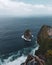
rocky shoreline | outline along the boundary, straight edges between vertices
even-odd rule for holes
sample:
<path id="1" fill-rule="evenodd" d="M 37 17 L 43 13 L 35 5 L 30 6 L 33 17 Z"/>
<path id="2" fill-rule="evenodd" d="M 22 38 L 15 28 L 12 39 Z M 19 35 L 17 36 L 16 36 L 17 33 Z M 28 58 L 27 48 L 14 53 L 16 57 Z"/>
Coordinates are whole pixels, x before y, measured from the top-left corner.
<path id="1" fill-rule="evenodd" d="M 38 35 L 37 35 L 37 42 L 40 46 L 39 49 L 35 53 L 36 56 L 34 56 L 32 57 L 31 55 L 28 55 L 28 56 L 26 60 L 22 65 L 52 65 L 52 27 L 47 25 L 43 25 L 38 33 Z M 34 61 L 36 61 L 36 63 L 34 63 Z M 33 62 L 32 62 L 33 61 Z M 33 63 L 34 63 L 34 64 Z"/>

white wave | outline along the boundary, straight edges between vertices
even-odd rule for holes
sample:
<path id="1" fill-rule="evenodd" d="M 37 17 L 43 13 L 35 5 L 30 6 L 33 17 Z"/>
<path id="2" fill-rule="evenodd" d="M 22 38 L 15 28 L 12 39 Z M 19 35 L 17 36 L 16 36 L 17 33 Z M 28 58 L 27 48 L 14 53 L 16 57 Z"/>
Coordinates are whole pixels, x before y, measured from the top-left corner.
<path id="1" fill-rule="evenodd" d="M 37 45 L 37 47 L 32 49 L 30 53 L 31 54 L 34 56 L 37 49 L 38 51 L 39 47 L 39 43 L 38 45 L 36 40 L 35 42 Z"/>
<path id="2" fill-rule="evenodd" d="M 25 61 L 27 57 L 23 55 L 22 56 L 18 58 L 13 61 L 10 61 L 10 58 L 13 58 L 11 57 L 7 59 L 3 61 L 6 61 L 2 63 L 1 61 L 1 65 L 21 65 L 21 63 L 25 62 Z"/>
<path id="3" fill-rule="evenodd" d="M 28 56 L 25 56 L 22 52 L 22 56 L 18 57 L 15 56 L 18 56 L 20 54 L 20 50 L 16 55 L 14 54 L 9 57 L 10 58 L 4 59 L 4 61 L 3 63 L 0 59 L 0 65 L 21 65 L 24 61 L 25 63 L 25 61 L 27 57 Z M 35 51 L 38 50 L 39 46 L 39 45 L 35 48 L 34 46 L 32 49 L 30 53 L 31 54 L 34 56 L 35 55 Z M 12 61 L 10 61 L 14 58 L 12 57 L 16 57 L 16 59 Z M 25 51 L 25 50 L 24 49 L 24 51 Z M 26 50 L 26 52 L 27 52 L 27 51 Z"/>
<path id="4" fill-rule="evenodd" d="M 31 40 L 32 39 L 28 39 L 23 36 L 25 35 L 22 35 L 22 39 L 23 39 L 30 42 Z"/>

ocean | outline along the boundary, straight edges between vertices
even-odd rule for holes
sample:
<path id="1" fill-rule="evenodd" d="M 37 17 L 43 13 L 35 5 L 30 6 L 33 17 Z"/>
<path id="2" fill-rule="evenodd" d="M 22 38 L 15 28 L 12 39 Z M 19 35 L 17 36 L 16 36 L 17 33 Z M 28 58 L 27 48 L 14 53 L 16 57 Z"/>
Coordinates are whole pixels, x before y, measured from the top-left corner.
<path id="1" fill-rule="evenodd" d="M 23 17 L 25 18 L 15 17 L 10 17 L 0 18 L 0 65 L 19 65 L 24 62 L 27 57 L 27 56 L 29 53 L 33 55 L 34 55 L 36 50 L 38 50 L 39 44 L 38 46 L 37 39 L 37 35 L 42 25 L 47 25 L 52 26 L 52 17 L 51 16 L 49 17 L 25 17 L 27 18 Z M 21 36 L 25 33 L 23 32 L 27 29 L 30 29 L 32 31 L 33 37 L 31 42 L 28 42 L 22 39 Z"/>

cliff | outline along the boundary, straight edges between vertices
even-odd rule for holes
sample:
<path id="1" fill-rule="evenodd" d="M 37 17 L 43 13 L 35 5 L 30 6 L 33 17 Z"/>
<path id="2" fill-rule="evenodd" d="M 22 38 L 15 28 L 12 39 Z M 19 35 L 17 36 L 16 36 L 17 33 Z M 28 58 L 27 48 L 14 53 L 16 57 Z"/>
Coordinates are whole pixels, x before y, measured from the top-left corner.
<path id="1" fill-rule="evenodd" d="M 37 41 L 40 46 L 39 50 L 37 51 L 40 51 L 41 54 L 45 54 L 44 55 L 47 59 L 47 65 L 51 65 L 52 63 L 52 27 L 51 26 L 43 25 L 38 33 L 37 37 Z"/>
<path id="2" fill-rule="evenodd" d="M 35 53 L 35 57 L 30 55 L 29 54 L 25 62 L 21 64 L 24 65 L 52 65 L 52 27 L 51 26 L 43 25 L 38 33 L 37 37 L 37 41 L 40 46 L 39 48 Z M 29 63 L 31 64 L 27 64 L 30 62 L 33 61 L 32 63 L 34 63 L 34 61 L 36 61 L 36 63 L 34 64 Z M 35 59 L 35 60 L 34 60 L 34 59 Z"/>

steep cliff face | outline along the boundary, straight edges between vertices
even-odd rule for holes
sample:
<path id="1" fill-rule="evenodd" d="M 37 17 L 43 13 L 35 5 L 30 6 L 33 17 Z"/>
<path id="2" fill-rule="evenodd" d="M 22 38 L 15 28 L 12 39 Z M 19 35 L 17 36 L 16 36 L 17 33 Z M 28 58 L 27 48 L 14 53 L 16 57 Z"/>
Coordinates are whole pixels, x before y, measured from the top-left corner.
<path id="1" fill-rule="evenodd" d="M 52 63 L 52 27 L 45 25 L 43 25 L 38 33 L 37 38 L 37 42 L 39 43 L 40 47 L 39 49 L 40 53 L 41 53 L 45 55 L 46 55 L 46 56 L 48 60 L 48 65 L 51 65 Z M 51 52 L 50 53 L 50 51 L 51 51 Z"/>
<path id="2" fill-rule="evenodd" d="M 37 42 L 38 42 L 40 46 L 40 50 L 45 51 L 49 50 L 47 49 L 52 49 L 52 35 L 50 35 L 48 34 L 51 33 L 52 34 L 52 31 L 49 30 L 52 29 L 50 26 L 44 25 L 43 25 L 40 30 L 37 36 Z M 48 33 L 48 31 L 49 31 L 49 32 Z"/>

